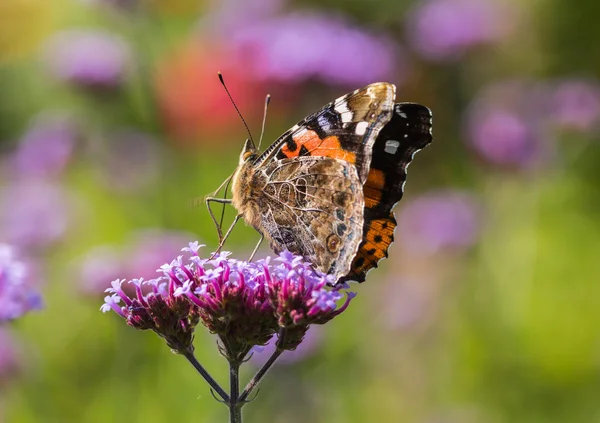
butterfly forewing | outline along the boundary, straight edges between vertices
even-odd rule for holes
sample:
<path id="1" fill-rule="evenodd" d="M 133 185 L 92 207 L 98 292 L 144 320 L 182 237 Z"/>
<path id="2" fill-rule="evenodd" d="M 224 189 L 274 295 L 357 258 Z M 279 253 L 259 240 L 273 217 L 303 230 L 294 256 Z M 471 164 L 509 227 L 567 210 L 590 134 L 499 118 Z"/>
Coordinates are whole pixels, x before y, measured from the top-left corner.
<path id="1" fill-rule="evenodd" d="M 343 160 L 356 166 L 360 180 L 364 181 L 367 175 L 371 157 L 371 149 L 379 132 L 390 119 L 392 114 L 395 96 L 395 85 L 387 83 L 374 83 L 341 97 L 304 119 L 285 133 L 255 161 L 255 166 L 259 167 L 267 163 L 273 158 L 281 160 L 301 156 L 320 156 Z"/>

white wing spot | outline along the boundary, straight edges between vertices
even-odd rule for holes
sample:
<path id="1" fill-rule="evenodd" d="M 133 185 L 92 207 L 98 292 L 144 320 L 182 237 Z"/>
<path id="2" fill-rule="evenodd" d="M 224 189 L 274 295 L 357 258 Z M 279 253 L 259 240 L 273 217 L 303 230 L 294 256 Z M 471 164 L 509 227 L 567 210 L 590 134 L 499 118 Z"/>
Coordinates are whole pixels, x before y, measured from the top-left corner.
<path id="1" fill-rule="evenodd" d="M 397 152 L 399 145 L 400 147 L 400 142 L 395 140 L 387 140 L 385 146 L 384 151 L 387 153 L 391 154 L 395 154 Z"/>
<path id="2" fill-rule="evenodd" d="M 294 139 L 295 138 L 299 138 L 305 135 L 308 130 L 306 127 L 301 127 L 297 132 L 293 134 Z"/>
<path id="3" fill-rule="evenodd" d="M 364 135 L 370 123 L 363 121 L 358 123 L 357 123 L 356 127 L 355 132 L 357 135 Z"/>
<path id="4" fill-rule="evenodd" d="M 340 114 L 343 123 L 344 122 L 351 122 L 353 117 L 353 113 L 349 110 L 347 102 L 343 101 L 336 105 L 334 109 L 336 112 Z"/>

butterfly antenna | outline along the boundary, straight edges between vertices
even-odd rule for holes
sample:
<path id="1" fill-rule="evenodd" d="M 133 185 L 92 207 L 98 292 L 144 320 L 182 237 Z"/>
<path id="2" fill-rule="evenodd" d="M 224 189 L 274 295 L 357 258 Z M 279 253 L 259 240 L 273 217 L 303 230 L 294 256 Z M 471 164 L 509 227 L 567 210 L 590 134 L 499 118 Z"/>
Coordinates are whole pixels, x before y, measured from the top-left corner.
<path id="1" fill-rule="evenodd" d="M 262 123 L 262 127 L 258 145 L 257 149 L 260 151 L 260 148 L 264 134 L 266 121 L 267 111 L 270 101 L 271 97 L 270 94 L 267 94 L 265 101 L 263 119 Z"/>
<path id="2" fill-rule="evenodd" d="M 249 128 L 240 111 L 234 101 L 225 83 L 222 75 L 221 72 L 218 72 L 218 76 L 220 81 L 224 88 L 232 104 L 237 112 L 243 123 L 249 135 L 249 136 L 253 143 L 254 143 L 254 141 Z"/>

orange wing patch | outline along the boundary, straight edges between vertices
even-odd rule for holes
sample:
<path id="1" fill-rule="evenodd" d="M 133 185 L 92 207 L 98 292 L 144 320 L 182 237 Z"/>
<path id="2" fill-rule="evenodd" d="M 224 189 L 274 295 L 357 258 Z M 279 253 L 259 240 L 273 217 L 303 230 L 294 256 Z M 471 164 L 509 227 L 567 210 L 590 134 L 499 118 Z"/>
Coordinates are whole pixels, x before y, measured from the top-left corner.
<path id="1" fill-rule="evenodd" d="M 376 267 L 379 260 L 388 256 L 387 250 L 393 241 L 393 233 L 397 224 L 392 214 L 387 218 L 376 219 L 366 223 L 367 230 L 362 243 L 351 266 L 352 273 L 359 275 L 366 272 L 372 268 Z"/>
<path id="2" fill-rule="evenodd" d="M 281 150 L 284 155 L 289 158 L 305 155 L 327 157 L 343 160 L 353 165 L 356 161 L 356 154 L 352 152 L 344 150 L 341 145 L 339 138 L 336 136 L 331 136 L 321 139 L 315 131 L 309 130 L 305 130 L 295 136 L 283 146 Z"/>
<path id="3" fill-rule="evenodd" d="M 382 197 L 382 191 L 384 187 L 385 183 L 385 176 L 383 170 L 375 169 L 371 168 L 368 174 L 367 179 L 363 187 L 363 190 L 366 208 L 373 208 L 379 205 Z"/>

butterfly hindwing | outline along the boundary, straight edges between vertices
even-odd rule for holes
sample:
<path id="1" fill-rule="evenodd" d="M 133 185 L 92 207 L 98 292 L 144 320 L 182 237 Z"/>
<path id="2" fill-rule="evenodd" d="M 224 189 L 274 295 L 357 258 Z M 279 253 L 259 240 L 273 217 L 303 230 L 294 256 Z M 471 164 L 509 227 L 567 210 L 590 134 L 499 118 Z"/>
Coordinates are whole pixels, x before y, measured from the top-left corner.
<path id="1" fill-rule="evenodd" d="M 391 120 L 381 131 L 374 144 L 370 169 L 363 190 L 365 202 L 362 241 L 352 263 L 350 273 L 341 279 L 346 280 L 364 281 L 368 271 L 376 267 L 378 262 L 388 256 L 388 249 L 393 240 L 396 223 L 392 209 L 402 197 L 406 180 L 406 171 L 415 154 L 432 142 L 432 116 L 429 108 L 413 103 L 397 103 L 394 108 L 394 113 Z"/>
<path id="2" fill-rule="evenodd" d="M 340 277 L 349 271 L 350 265 L 348 258 L 354 255 L 362 238 L 361 232 L 354 230 L 363 226 L 363 199 L 361 186 L 356 169 L 346 161 L 324 157 L 307 157 L 293 158 L 271 163 L 264 168 L 265 181 L 260 209 L 261 227 L 270 242 L 271 248 L 277 252 L 288 250 L 301 255 L 325 272 Z"/>

